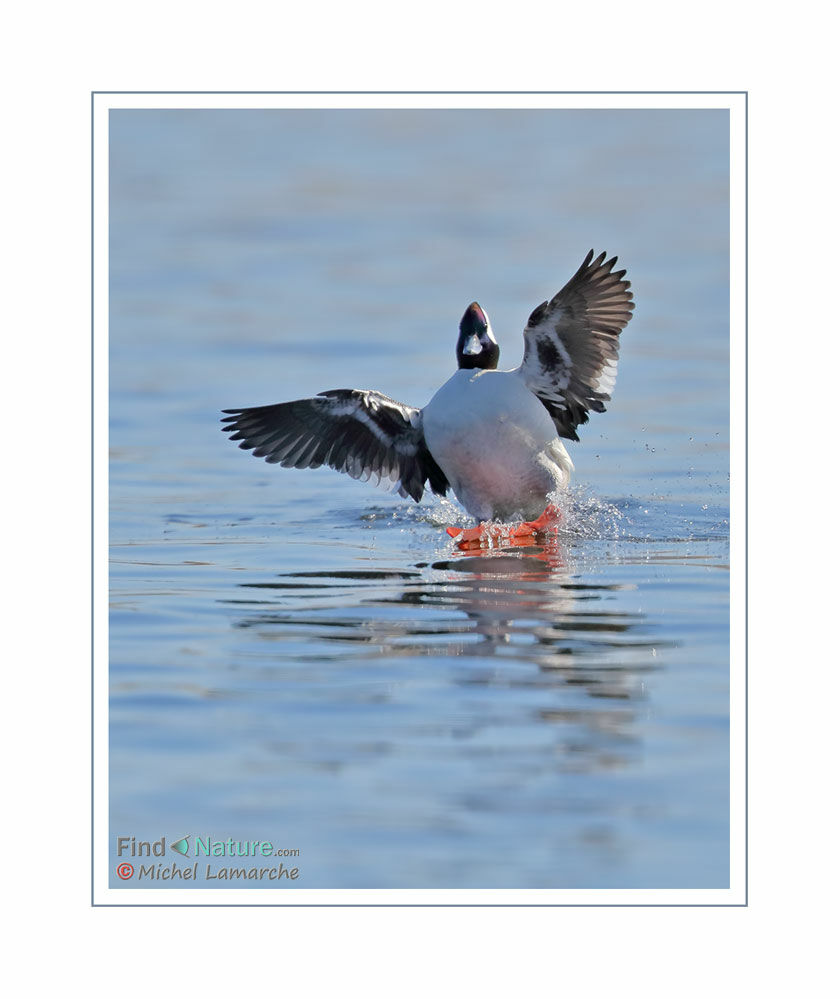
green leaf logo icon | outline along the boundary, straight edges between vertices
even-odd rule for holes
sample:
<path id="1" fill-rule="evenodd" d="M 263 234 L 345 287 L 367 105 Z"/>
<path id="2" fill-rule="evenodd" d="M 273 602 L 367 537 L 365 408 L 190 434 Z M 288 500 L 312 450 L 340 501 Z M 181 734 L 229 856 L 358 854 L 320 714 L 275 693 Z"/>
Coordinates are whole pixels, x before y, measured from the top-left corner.
<path id="1" fill-rule="evenodd" d="M 171 844 L 171 849 L 176 852 L 184 856 L 188 856 L 189 852 L 189 841 L 188 837 L 184 837 Z"/>

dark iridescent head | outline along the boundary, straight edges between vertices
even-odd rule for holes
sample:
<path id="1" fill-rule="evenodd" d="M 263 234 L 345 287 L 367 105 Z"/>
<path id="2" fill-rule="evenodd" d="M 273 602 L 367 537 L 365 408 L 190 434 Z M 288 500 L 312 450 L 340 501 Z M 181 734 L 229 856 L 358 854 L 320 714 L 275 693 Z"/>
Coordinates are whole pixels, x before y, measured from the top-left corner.
<path id="1" fill-rule="evenodd" d="M 467 309 L 460 323 L 460 333 L 457 345 L 456 355 L 459 369 L 496 369 L 499 358 L 499 347 L 495 339 L 487 316 L 477 302 L 473 302 Z"/>

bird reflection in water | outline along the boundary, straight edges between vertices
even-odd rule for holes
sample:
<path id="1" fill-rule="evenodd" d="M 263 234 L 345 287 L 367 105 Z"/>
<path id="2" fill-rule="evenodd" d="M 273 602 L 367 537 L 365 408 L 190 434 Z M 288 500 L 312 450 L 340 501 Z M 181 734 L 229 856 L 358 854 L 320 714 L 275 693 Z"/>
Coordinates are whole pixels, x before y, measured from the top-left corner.
<path id="1" fill-rule="evenodd" d="M 567 570 L 567 555 L 556 536 L 538 545 L 526 539 L 514 539 L 504 548 L 463 547 L 455 558 L 433 564 L 431 568 L 458 574 L 459 585 L 447 587 L 446 603 L 463 611 L 471 624 L 470 634 L 482 636 L 479 642 L 463 642 L 456 654 L 463 656 L 499 657 L 531 663 L 538 668 L 538 674 L 508 676 L 504 684 L 543 687 L 571 686 L 581 688 L 589 697 L 622 702 L 623 707 L 593 713 L 591 707 L 545 708 L 538 713 L 545 721 L 584 721 L 617 730 L 636 717 L 630 704 L 644 698 L 644 674 L 653 668 L 652 648 L 657 644 L 643 638 L 644 615 L 607 607 L 618 591 L 634 588 L 618 584 L 575 581 Z M 499 683 L 498 669 L 471 678 L 471 682 Z"/>
<path id="2" fill-rule="evenodd" d="M 302 638 L 310 649 L 313 637 L 328 645 L 337 644 L 334 655 L 320 654 L 312 660 L 323 671 L 326 658 L 341 670 L 342 683 L 352 682 L 354 664 L 386 666 L 385 660 L 425 660 L 423 680 L 467 692 L 503 688 L 511 691 L 508 698 L 493 701 L 492 717 L 484 716 L 488 705 L 476 706 L 477 716 L 468 723 L 462 703 L 458 711 L 460 731 L 476 731 L 500 724 L 522 725 L 525 718 L 558 726 L 553 765 L 569 770 L 601 770 L 622 766 L 638 755 L 637 712 L 645 694 L 644 676 L 658 665 L 656 651 L 659 647 L 642 613 L 627 601 L 628 585 L 587 579 L 570 573 L 564 539 L 552 536 L 539 545 L 533 542 L 490 548 L 455 548 L 447 558 L 408 569 L 355 569 L 308 571 L 284 574 L 275 581 L 239 584 L 271 599 L 237 600 L 237 604 L 253 603 L 254 612 L 236 624 L 274 643 L 271 655 L 279 669 L 293 670 L 298 681 L 306 662 L 298 654 Z"/>

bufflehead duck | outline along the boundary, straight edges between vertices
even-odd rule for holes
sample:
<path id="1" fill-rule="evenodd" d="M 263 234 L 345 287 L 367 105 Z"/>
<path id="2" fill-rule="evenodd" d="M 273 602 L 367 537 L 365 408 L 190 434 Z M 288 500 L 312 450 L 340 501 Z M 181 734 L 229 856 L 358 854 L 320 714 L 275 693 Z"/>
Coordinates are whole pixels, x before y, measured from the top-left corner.
<path id="1" fill-rule="evenodd" d="M 314 468 L 325 464 L 358 479 L 390 480 L 402 496 L 420 501 L 427 483 L 432 492 L 444 496 L 449 488 L 477 521 L 524 519 L 532 531 L 550 523 L 548 495 L 568 483 L 573 464 L 560 438 L 579 440 L 575 428 L 588 421 L 588 412 L 604 412 L 615 382 L 620 332 L 630 320 L 634 306 L 624 270 L 612 271 L 617 259 L 590 250 L 577 272 L 556 296 L 533 309 L 524 332 L 524 356 L 519 368 L 498 372 L 499 348 L 486 313 L 476 301 L 470 304 L 461 321 L 456 350 L 458 369 L 422 410 L 403 404 L 373 390 L 332 389 L 313 398 L 257 407 L 225 410 L 223 430 L 258 457 L 285 467 Z"/>

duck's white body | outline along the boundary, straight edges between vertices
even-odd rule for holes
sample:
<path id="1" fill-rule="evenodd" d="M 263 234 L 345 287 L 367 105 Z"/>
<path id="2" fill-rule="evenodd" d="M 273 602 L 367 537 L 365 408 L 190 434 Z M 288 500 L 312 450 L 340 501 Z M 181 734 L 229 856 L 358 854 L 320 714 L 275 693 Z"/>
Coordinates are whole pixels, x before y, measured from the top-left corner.
<path id="1" fill-rule="evenodd" d="M 460 369 L 446 382 L 422 411 L 422 429 L 429 451 L 445 475 L 455 495 L 470 514 L 480 521 L 490 520 L 535 519 L 545 508 L 547 495 L 568 483 L 573 464 L 557 435 L 553 421 L 540 401 L 526 386 L 517 370 Z"/>

